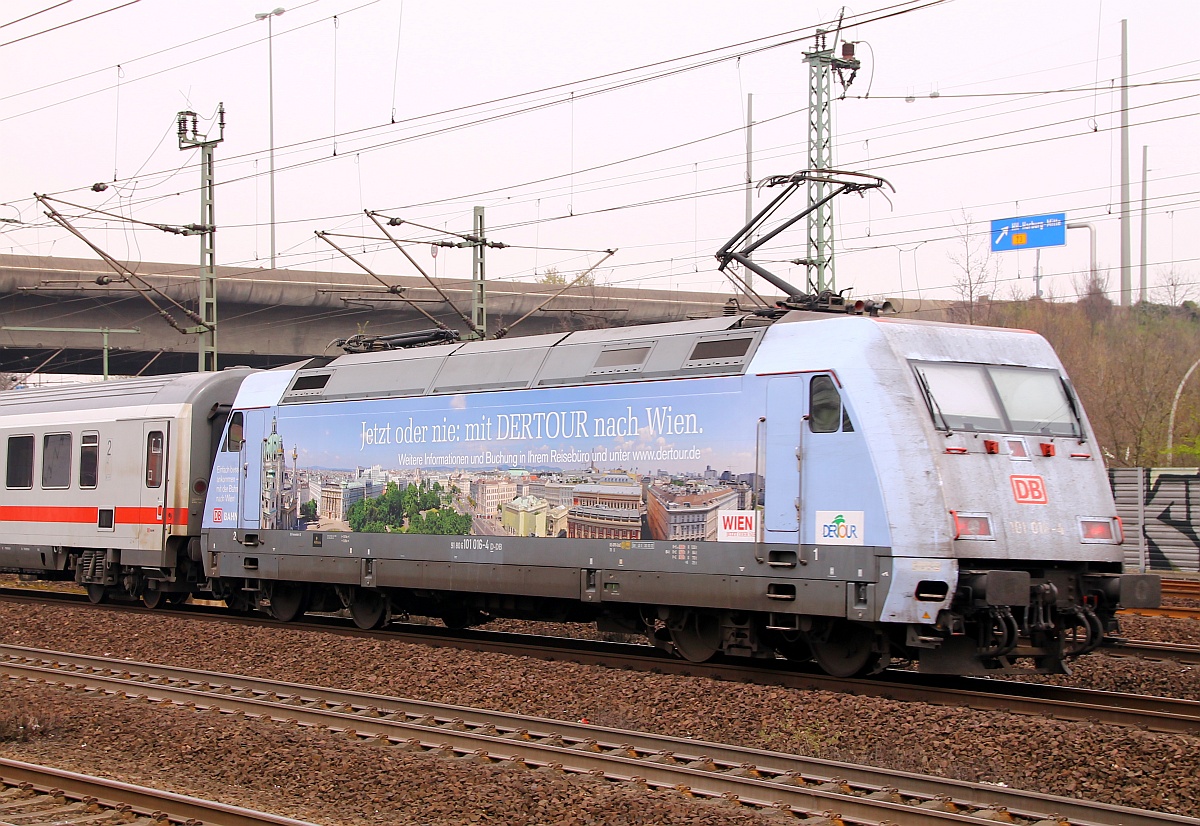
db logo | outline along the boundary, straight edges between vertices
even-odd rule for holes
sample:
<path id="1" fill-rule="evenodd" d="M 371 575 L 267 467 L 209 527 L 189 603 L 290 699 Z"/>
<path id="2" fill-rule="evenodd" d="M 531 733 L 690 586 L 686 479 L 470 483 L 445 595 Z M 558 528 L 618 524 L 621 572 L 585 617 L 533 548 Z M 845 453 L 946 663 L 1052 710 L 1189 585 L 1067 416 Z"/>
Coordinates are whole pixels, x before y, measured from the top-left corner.
<path id="1" fill-rule="evenodd" d="M 1048 500 L 1043 478 L 1039 476 L 1014 476 L 1009 477 L 1016 502 L 1027 504 L 1047 504 Z"/>
<path id="2" fill-rule="evenodd" d="M 213 523 L 221 523 L 223 520 L 223 508 L 213 508 Z"/>

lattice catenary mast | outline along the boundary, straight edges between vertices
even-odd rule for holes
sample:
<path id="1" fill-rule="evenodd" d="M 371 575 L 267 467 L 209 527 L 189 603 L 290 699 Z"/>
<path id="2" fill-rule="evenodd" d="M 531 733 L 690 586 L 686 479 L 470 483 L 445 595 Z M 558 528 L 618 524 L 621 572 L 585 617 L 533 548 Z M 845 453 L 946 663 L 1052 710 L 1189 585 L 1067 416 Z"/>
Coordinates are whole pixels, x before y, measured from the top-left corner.
<path id="1" fill-rule="evenodd" d="M 841 57 L 835 57 L 834 52 L 841 24 L 839 19 L 838 28 L 833 31 L 833 45 L 826 46 L 827 30 L 817 30 L 815 50 L 805 53 L 805 61 L 809 66 L 809 89 L 808 170 L 830 170 L 834 168 L 832 153 L 832 77 L 835 70 L 844 91 L 852 82 L 862 63 L 854 57 L 854 42 L 843 42 Z M 834 271 L 834 235 L 832 202 L 826 202 L 810 213 L 807 222 L 807 256 L 802 262 L 808 267 L 808 291 L 815 294 L 828 290 L 836 291 Z M 810 179 L 807 185 L 807 201 L 811 207 L 829 195 L 831 185 L 823 178 Z"/>

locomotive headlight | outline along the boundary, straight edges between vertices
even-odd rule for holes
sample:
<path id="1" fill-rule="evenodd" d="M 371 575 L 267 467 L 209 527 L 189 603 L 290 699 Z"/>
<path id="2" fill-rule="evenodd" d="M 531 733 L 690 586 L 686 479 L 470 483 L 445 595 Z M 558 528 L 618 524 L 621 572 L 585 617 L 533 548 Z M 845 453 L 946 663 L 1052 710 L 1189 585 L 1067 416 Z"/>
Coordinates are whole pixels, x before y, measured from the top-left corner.
<path id="1" fill-rule="evenodd" d="M 955 539 L 970 540 L 995 540 L 990 515 L 986 513 L 962 513 L 951 510 L 950 513 L 954 522 L 955 532 Z"/>
<path id="2" fill-rule="evenodd" d="M 1085 543 L 1098 544 L 1121 544 L 1123 540 L 1123 532 L 1120 517 L 1079 517 L 1081 541 Z"/>

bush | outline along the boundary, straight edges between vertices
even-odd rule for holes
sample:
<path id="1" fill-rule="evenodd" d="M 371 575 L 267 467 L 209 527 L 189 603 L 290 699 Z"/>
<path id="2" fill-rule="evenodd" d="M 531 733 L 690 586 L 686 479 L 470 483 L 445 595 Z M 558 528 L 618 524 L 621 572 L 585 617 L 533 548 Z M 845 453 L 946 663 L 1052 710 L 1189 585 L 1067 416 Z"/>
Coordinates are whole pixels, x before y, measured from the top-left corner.
<path id="1" fill-rule="evenodd" d="M 26 742 L 35 738 L 48 735 L 54 728 L 52 715 L 32 713 L 18 708 L 18 703 L 10 699 L 0 699 L 0 742 Z"/>

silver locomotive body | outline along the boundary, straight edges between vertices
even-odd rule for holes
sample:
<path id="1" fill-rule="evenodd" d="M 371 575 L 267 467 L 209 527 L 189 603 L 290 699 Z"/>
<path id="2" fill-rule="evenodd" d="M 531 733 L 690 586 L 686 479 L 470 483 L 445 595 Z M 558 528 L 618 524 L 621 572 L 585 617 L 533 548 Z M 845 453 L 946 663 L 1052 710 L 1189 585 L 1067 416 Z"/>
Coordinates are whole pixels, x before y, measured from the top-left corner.
<path id="1" fill-rule="evenodd" d="M 637 632 L 689 659 L 729 655 L 813 658 L 829 673 L 848 675 L 911 659 L 927 672 L 998 673 L 1018 666 L 1057 672 L 1114 628 L 1116 607 L 1157 603 L 1157 577 L 1121 574 L 1120 527 L 1091 430 L 1049 344 L 1027 332 L 795 312 L 774 323 L 745 317 L 461 344 L 343 357 L 323 367 L 254 375 L 242 387 L 225 441 L 218 452 L 205 517 L 205 570 L 216 594 L 291 618 L 316 605 L 348 608 L 360 625 L 384 624 L 393 611 L 438 616 L 454 626 L 482 623 L 493 617 L 597 621 L 605 629 Z M 320 521 L 300 519 L 301 494 L 285 481 L 305 476 Z"/>

